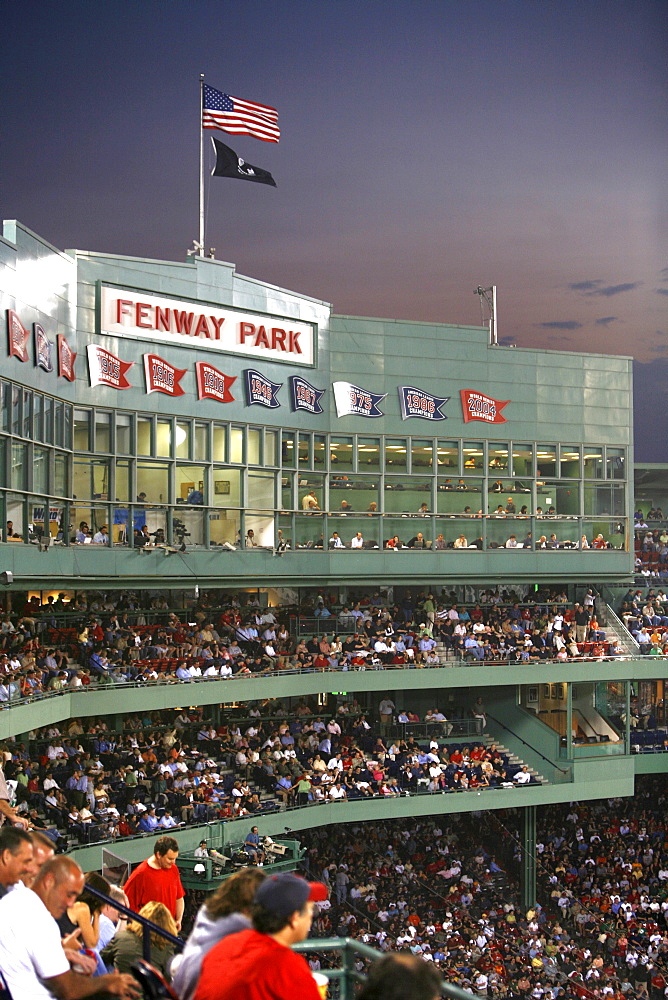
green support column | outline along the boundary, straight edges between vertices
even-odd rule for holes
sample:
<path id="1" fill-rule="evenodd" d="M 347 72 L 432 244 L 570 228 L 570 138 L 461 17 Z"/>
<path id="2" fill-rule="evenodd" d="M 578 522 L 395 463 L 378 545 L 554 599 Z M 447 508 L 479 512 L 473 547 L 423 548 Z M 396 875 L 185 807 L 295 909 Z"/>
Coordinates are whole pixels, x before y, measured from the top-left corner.
<path id="1" fill-rule="evenodd" d="M 572 683 L 567 683 L 567 704 L 566 708 L 567 712 L 566 721 L 566 757 L 570 760 L 573 756 L 573 722 L 572 699 Z"/>
<path id="2" fill-rule="evenodd" d="M 525 912 L 536 903 L 536 806 L 529 806 L 522 809 L 522 832 L 520 888 L 522 909 Z"/>
<path id="3" fill-rule="evenodd" d="M 627 681 L 625 684 L 625 751 L 628 755 L 631 751 L 630 737 L 631 727 L 631 682 Z"/>

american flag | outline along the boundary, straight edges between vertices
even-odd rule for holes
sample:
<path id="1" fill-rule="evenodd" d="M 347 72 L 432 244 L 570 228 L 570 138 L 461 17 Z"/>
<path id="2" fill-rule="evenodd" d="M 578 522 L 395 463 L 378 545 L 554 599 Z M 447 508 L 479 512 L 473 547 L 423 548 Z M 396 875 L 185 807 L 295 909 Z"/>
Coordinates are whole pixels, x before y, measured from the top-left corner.
<path id="1" fill-rule="evenodd" d="M 252 102 L 242 100 L 219 91 L 207 85 L 204 86 L 202 127 L 212 129 L 221 129 L 233 134 L 247 134 L 268 142 L 279 142 L 280 132 L 277 122 L 278 112 L 273 108 Z"/>

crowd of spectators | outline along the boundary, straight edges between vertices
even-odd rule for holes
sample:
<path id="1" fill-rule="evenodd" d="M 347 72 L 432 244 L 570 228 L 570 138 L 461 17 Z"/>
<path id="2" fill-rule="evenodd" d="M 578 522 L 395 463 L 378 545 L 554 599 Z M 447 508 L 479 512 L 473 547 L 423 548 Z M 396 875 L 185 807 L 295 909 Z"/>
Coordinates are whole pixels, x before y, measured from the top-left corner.
<path id="1" fill-rule="evenodd" d="M 640 652 L 645 655 L 661 656 L 668 655 L 668 596 L 663 589 L 650 587 L 644 595 L 642 590 L 630 588 L 624 596 L 619 609 L 619 616 L 640 647 Z"/>
<path id="2" fill-rule="evenodd" d="M 261 814 L 283 808 L 350 799 L 511 787 L 536 781 L 528 769 L 481 736 L 487 722 L 481 697 L 454 709 L 448 718 L 434 705 L 421 720 L 413 710 L 398 709 L 387 695 L 369 716 L 355 700 L 341 702 L 331 715 L 318 714 L 318 707 L 303 700 L 289 711 L 277 701 L 254 702 L 215 725 L 204 719 L 202 709 L 174 710 L 166 726 L 166 713 L 126 716 L 124 732 L 112 733 L 103 719 L 74 720 L 30 733 L 28 742 L 3 744 L 5 776 L 16 793 L 18 812 L 35 828 L 50 829 L 55 836 L 82 843 L 167 831 L 182 825 Z M 461 742 L 444 742 L 454 734 L 463 733 Z"/>
<path id="3" fill-rule="evenodd" d="M 640 778 L 633 798 L 539 808 L 536 845 L 537 901 L 527 911 L 520 906 L 521 820 L 518 811 L 448 816 L 410 821 L 402 820 L 317 830 L 303 836 L 311 877 L 319 877 L 330 886 L 330 896 L 314 922 L 314 935 L 351 937 L 384 951 L 407 950 L 434 964 L 446 979 L 483 996 L 588 1000 L 644 996 L 656 1000 L 668 995 L 668 788 L 665 776 Z M 322 959 L 312 955 L 312 967 L 319 968 Z"/>
<path id="4" fill-rule="evenodd" d="M 540 591 L 521 602 L 513 592 L 484 591 L 478 600 L 462 602 L 455 593 L 405 592 L 399 601 L 386 603 L 379 593 L 365 595 L 345 606 L 336 605 L 329 594 L 321 592 L 307 610 L 317 627 L 310 636 L 302 630 L 309 619 L 293 613 L 294 609 L 262 607 L 252 598 L 243 607 L 234 595 L 217 607 L 204 596 L 195 607 L 179 611 L 170 610 L 164 598 L 155 598 L 149 611 L 134 605 L 131 596 L 87 598 L 82 594 L 69 603 L 49 598 L 43 606 L 33 598 L 18 614 L 5 613 L 0 621 L 0 708 L 20 698 L 30 698 L 100 683 L 174 683 L 267 673 L 280 670 L 317 670 L 439 666 L 454 661 L 528 662 L 623 655 L 623 647 L 598 624 L 595 593 L 590 587 L 580 603 L 571 604 L 563 592 Z"/>

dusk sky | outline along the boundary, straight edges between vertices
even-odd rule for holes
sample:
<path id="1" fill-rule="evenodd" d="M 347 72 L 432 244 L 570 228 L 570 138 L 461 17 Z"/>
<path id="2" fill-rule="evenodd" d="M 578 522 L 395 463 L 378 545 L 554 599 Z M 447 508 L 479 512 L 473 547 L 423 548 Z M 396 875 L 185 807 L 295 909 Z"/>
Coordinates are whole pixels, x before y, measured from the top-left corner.
<path id="1" fill-rule="evenodd" d="M 500 341 L 530 347 L 626 354 L 636 358 L 636 461 L 668 461 L 668 258 L 667 249 L 668 129 L 668 7 L 664 0 L 219 0 L 40 2 L 10 0 L 3 5 L 1 187 L 3 217 L 19 220 L 57 246 L 182 261 L 198 231 L 199 74 L 220 91 L 277 107 L 282 135 L 279 145 L 213 130 L 205 133 L 208 171 L 213 166 L 210 135 L 222 140 L 248 161 L 272 172 L 278 188 L 214 178 L 207 182 L 206 245 L 246 274 L 332 302 L 334 312 L 466 324 L 481 323 L 475 286 L 497 284 Z"/>

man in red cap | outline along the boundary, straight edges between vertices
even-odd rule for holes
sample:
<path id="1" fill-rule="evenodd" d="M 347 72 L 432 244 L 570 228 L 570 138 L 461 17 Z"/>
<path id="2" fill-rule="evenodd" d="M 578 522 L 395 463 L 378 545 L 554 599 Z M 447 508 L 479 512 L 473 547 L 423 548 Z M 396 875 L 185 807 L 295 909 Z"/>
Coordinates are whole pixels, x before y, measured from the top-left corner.
<path id="1" fill-rule="evenodd" d="M 306 960 L 292 951 L 290 947 L 308 937 L 312 920 L 314 902 L 325 900 L 328 896 L 326 885 L 318 882 L 310 883 L 290 872 L 267 877 L 258 887 L 251 910 L 253 928 L 226 937 L 211 949 L 205 957 L 194 1000 L 319 1000 L 319 991 Z"/>

